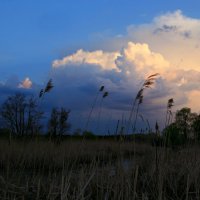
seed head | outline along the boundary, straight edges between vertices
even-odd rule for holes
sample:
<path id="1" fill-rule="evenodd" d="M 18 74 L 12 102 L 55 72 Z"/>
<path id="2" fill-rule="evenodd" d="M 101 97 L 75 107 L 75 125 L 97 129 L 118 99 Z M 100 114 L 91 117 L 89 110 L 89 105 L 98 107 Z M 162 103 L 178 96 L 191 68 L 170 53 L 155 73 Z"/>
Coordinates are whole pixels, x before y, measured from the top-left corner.
<path id="1" fill-rule="evenodd" d="M 48 92 L 54 87 L 52 83 L 52 79 L 51 78 L 48 82 L 44 91 L 45 93 Z"/>
<path id="2" fill-rule="evenodd" d="M 104 90 L 104 86 L 101 86 L 99 90 L 100 92 Z"/>
<path id="3" fill-rule="evenodd" d="M 104 98 L 108 96 L 108 92 L 104 92 L 103 97 Z"/>

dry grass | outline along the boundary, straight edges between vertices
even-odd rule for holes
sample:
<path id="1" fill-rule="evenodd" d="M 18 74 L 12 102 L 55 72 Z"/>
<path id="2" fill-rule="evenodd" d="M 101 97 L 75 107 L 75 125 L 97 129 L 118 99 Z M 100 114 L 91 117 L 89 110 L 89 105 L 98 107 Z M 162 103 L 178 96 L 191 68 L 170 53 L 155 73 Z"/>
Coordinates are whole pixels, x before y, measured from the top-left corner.
<path id="1" fill-rule="evenodd" d="M 59 146 L 47 141 L 25 141 L 27 142 L 15 141 L 9 146 L 6 141 L 0 141 L 0 199 L 63 199 L 127 199 L 199 199 L 200 183 L 200 158 L 196 157 L 194 152 L 200 153 L 199 147 L 196 147 L 173 151 L 169 149 L 168 157 L 166 158 L 162 147 L 158 147 L 158 156 L 159 158 L 158 169 L 156 169 L 155 158 L 155 148 L 147 144 L 136 144 L 136 153 L 134 158 L 133 144 L 130 142 L 122 142 L 111 140 L 104 140 L 94 141 L 90 140 L 78 141 L 71 140 L 63 142 Z"/>
<path id="2" fill-rule="evenodd" d="M 52 143 L 45 141 L 36 143 L 34 142 L 13 142 L 10 147 L 6 142 L 1 142 L 0 149 L 1 167 L 0 190 L 1 198 L 6 198 L 11 199 L 15 197 L 29 199 L 41 199 L 103 199 L 107 196 L 111 195 L 116 199 L 118 195 L 114 196 L 114 191 L 123 189 L 121 187 L 127 190 L 123 184 L 128 176 L 128 171 L 126 172 L 122 166 L 123 159 L 131 159 L 133 154 L 132 145 L 131 143 L 124 143 L 112 141 L 85 141 L 84 142 L 80 141 L 67 141 L 58 146 Z M 147 150 L 147 146 L 144 146 L 139 153 L 145 155 Z M 131 182 L 129 182 L 129 187 L 131 187 Z M 127 193 L 126 196 L 131 195 Z M 122 191 L 122 197 L 124 195 Z"/>

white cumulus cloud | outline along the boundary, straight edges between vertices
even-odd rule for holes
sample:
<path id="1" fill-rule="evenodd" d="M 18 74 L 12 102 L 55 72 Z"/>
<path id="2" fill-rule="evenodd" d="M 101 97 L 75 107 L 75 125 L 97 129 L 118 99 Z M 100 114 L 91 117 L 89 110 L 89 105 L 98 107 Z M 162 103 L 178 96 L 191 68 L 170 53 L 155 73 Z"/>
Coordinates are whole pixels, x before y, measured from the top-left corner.
<path id="1" fill-rule="evenodd" d="M 147 77 L 148 75 L 153 73 L 158 72 L 162 74 L 168 69 L 170 64 L 169 63 L 160 53 L 154 52 L 152 51 L 148 45 L 149 44 L 143 43 L 144 44 L 138 43 L 128 42 L 127 46 L 122 50 L 121 56 L 119 56 L 116 63 L 118 64 L 118 69 L 119 67 L 122 71 L 126 69 L 126 73 L 130 76 L 136 74 L 140 75 L 143 79 Z"/>
<path id="2" fill-rule="evenodd" d="M 76 65 L 85 64 L 89 64 L 98 65 L 102 67 L 102 68 L 106 70 L 113 69 L 117 69 L 115 63 L 115 59 L 118 57 L 119 53 L 117 52 L 104 52 L 101 50 L 90 52 L 80 49 L 75 53 L 71 55 L 65 57 L 59 60 L 60 59 L 55 60 L 52 65 L 56 68 L 56 67 L 65 66 L 72 64 L 78 64 Z"/>

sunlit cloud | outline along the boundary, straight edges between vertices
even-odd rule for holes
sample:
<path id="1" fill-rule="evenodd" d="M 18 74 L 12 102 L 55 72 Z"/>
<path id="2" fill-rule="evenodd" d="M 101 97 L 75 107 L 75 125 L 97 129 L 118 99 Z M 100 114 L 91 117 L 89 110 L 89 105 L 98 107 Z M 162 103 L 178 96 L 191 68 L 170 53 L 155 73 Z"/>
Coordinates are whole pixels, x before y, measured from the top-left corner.
<path id="1" fill-rule="evenodd" d="M 115 59 L 118 57 L 119 53 L 117 52 L 104 52 L 101 50 L 90 52 L 85 51 L 81 49 L 75 53 L 71 55 L 64 57 L 64 58 L 53 61 L 53 66 L 54 68 L 68 65 L 73 64 L 81 65 L 82 64 L 89 64 L 98 65 L 102 67 L 102 69 L 108 70 L 113 69 L 117 69 L 115 63 Z"/>
<path id="2" fill-rule="evenodd" d="M 52 65 L 54 69 L 53 78 L 55 82 L 55 88 L 53 96 L 60 95 L 59 102 L 61 105 L 66 104 L 74 110 L 82 109 L 83 118 L 87 117 L 88 107 L 90 105 L 91 99 L 95 96 L 99 86 L 103 84 L 110 95 L 105 102 L 104 117 L 105 120 L 107 113 L 112 113 L 112 119 L 117 120 L 123 112 L 124 117 L 128 116 L 132 99 L 136 94 L 142 83 L 145 78 L 153 73 L 163 73 L 167 71 L 171 64 L 159 53 L 152 51 L 148 44 L 142 43 L 137 43 L 129 42 L 125 47 L 116 52 L 105 52 L 106 55 L 110 55 L 109 59 L 112 60 L 113 68 L 104 64 L 106 63 L 103 59 L 99 62 L 99 57 L 94 55 L 99 51 L 89 52 L 85 52 L 82 50 L 81 62 L 77 62 L 77 53 L 67 56 L 62 59 L 54 61 Z M 152 87 L 151 92 L 144 93 L 147 98 L 145 98 L 144 103 L 143 110 L 146 116 L 151 113 L 151 109 L 158 109 L 163 108 L 163 103 L 165 103 L 170 90 L 171 90 L 171 86 L 166 84 L 164 78 L 160 77 L 157 83 L 153 89 Z M 92 62 L 86 61 L 88 59 L 88 55 L 92 55 Z M 157 98 L 161 99 L 155 105 L 154 101 Z M 101 56 L 106 60 L 107 60 L 107 57 Z M 150 93 L 154 91 L 154 96 Z M 158 95 L 159 91 L 163 95 Z M 98 113 L 98 104 L 96 110 Z M 66 93 L 60 92 L 62 91 L 66 91 Z M 102 55 L 105 55 L 102 50 Z M 155 120 L 153 117 L 151 121 Z M 81 98 L 81 104 L 79 103 Z M 57 63 L 55 68 L 56 61 Z"/>
<path id="3" fill-rule="evenodd" d="M 29 79 L 28 77 L 24 79 L 18 86 L 20 88 L 30 89 L 32 86 L 32 80 L 31 82 L 30 77 Z"/>
<path id="4" fill-rule="evenodd" d="M 167 70 L 170 64 L 169 63 L 160 53 L 153 52 L 148 45 L 149 44 L 143 43 L 144 44 L 138 43 L 128 42 L 127 46 L 123 49 L 121 54 L 116 61 L 118 68 L 122 70 L 122 71 L 126 70 L 127 75 L 132 76 L 135 74 L 140 75 L 140 78 L 145 79 L 149 74 L 153 73 L 158 72 L 162 74 Z"/>
<path id="5" fill-rule="evenodd" d="M 195 95 L 199 96 L 200 84 L 200 68 L 199 61 L 200 53 L 199 49 L 200 35 L 200 20 L 187 17 L 179 10 L 156 17 L 150 24 L 132 25 L 127 28 L 127 35 L 110 39 L 107 45 L 109 50 L 102 50 L 88 51 L 81 49 L 73 54 L 54 60 L 52 66 L 54 69 L 54 79 L 61 86 L 72 93 L 68 99 L 69 106 L 73 102 L 77 105 L 80 99 L 84 99 L 88 102 L 100 85 L 104 84 L 110 92 L 110 101 L 106 105 L 107 109 L 117 114 L 122 113 L 127 114 L 130 108 L 130 104 L 140 86 L 145 78 L 153 73 L 160 73 L 160 77 L 153 88 L 147 91 L 145 95 L 142 111 L 146 116 L 150 116 L 154 121 L 156 117 L 152 117 L 152 112 L 157 111 L 157 118 L 161 119 L 166 107 L 167 100 L 173 97 L 175 101 L 175 110 L 184 106 L 189 106 L 194 110 L 198 111 L 198 102 L 194 100 Z M 87 112 L 87 105 L 82 105 L 86 110 L 82 112 Z"/>
<path id="6" fill-rule="evenodd" d="M 199 60 L 200 52 L 199 50 L 200 46 L 199 41 L 200 43 L 200 19 L 196 19 L 185 16 L 180 10 L 174 12 L 170 12 L 160 16 L 156 17 L 152 22 L 148 24 L 144 24 L 136 26 L 132 25 L 128 27 L 127 32 L 128 32 L 126 37 L 130 40 L 148 43 L 152 50 L 160 53 L 172 64 L 172 68 L 189 70 L 193 69 L 194 70 L 200 70 Z"/>
<path id="7" fill-rule="evenodd" d="M 193 108 L 194 111 L 196 112 L 200 112 L 199 100 L 200 98 L 200 91 L 198 90 L 193 90 L 191 91 L 187 94 L 189 99 L 188 107 Z"/>

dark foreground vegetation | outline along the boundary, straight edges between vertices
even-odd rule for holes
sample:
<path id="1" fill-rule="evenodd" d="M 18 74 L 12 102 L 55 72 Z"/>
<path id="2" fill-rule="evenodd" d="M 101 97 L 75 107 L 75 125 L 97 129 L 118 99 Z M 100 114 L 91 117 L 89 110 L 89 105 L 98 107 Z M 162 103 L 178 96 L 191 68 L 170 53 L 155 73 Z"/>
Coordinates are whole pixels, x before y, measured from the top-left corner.
<path id="1" fill-rule="evenodd" d="M 104 138 L 87 139 L 79 137 L 71 137 L 63 138 L 61 143 L 55 143 L 43 137 L 37 138 L 29 138 L 13 139 L 10 144 L 8 138 L 1 138 L 0 145 L 0 199 L 52 199 L 83 199 L 146 199 L 200 199 L 200 159 L 199 155 L 200 151 L 198 144 L 187 144 L 170 147 L 162 146 L 155 134 L 147 137 L 135 136 L 131 139 L 117 138 L 112 137 Z"/>

